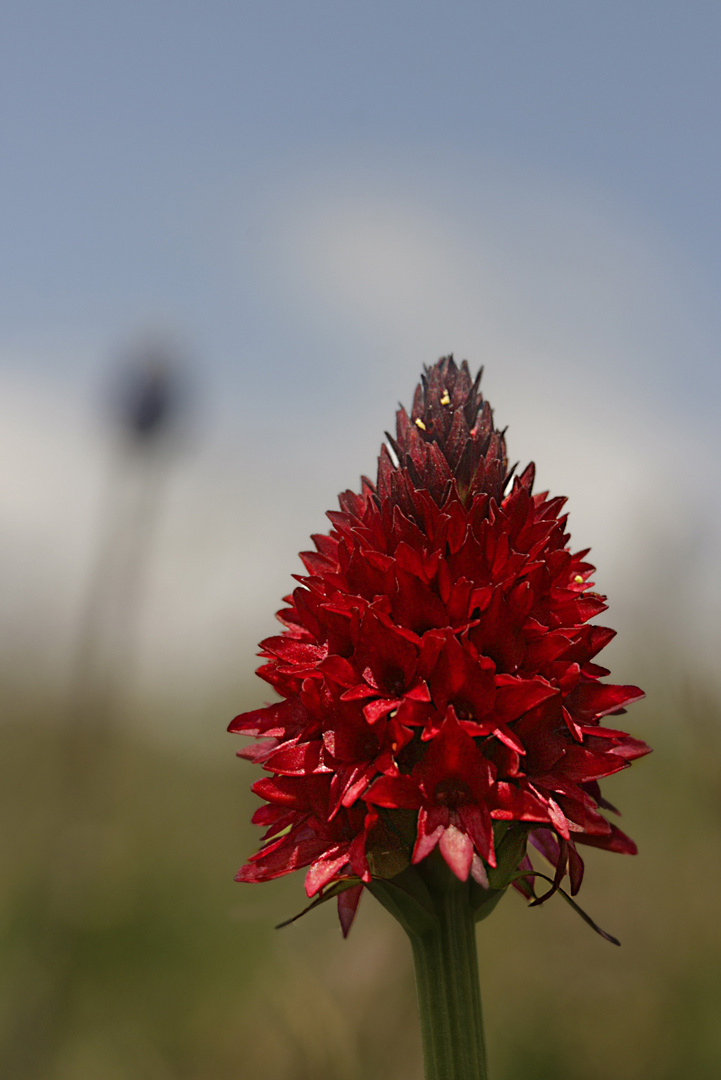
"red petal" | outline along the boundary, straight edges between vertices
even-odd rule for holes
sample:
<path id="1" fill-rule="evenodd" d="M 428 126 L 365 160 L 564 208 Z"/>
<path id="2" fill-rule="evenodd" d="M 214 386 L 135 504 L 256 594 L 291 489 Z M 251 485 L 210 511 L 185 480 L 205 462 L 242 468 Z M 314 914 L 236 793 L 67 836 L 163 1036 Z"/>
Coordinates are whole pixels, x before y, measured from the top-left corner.
<path id="1" fill-rule="evenodd" d="M 254 860 L 247 863 L 238 871 L 235 880 L 241 882 L 252 882 L 269 880 L 307 865 L 323 853 L 326 847 L 326 841 L 315 838 L 295 843 L 284 838 L 285 843 L 268 852 L 260 852 Z"/>
<path id="2" fill-rule="evenodd" d="M 461 881 L 466 881 L 469 874 L 473 857 L 473 843 L 467 834 L 451 823 L 442 832 L 439 839 L 439 848 L 448 866 Z"/>
<path id="3" fill-rule="evenodd" d="M 558 694 L 558 689 L 541 678 L 525 678 L 504 674 L 497 674 L 495 678 L 496 688 L 496 697 L 494 705 L 494 714 L 498 715 L 505 724 L 514 721 L 530 710 L 549 698 Z"/>
<path id="4" fill-rule="evenodd" d="M 321 755 L 323 747 L 321 740 L 317 739 L 310 742 L 297 744 L 290 747 L 284 747 L 270 755 L 265 764 L 266 768 L 281 775 L 290 776 L 302 776 L 317 772 L 330 772 L 331 768 L 321 763 Z"/>
<path id="5" fill-rule="evenodd" d="M 229 726 L 228 730 L 252 736 L 271 736 L 284 737 L 288 729 L 295 730 L 301 730 L 302 726 L 307 720 L 307 711 L 297 698 L 293 698 L 266 707 L 262 709 L 250 711 L 236 716 Z"/>
<path id="6" fill-rule="evenodd" d="M 491 817 L 496 820 L 537 821 L 543 821 L 547 819 L 546 803 L 537 795 L 525 788 L 501 780 L 493 787 L 492 798 L 495 805 L 491 812 Z"/>
<path id="7" fill-rule="evenodd" d="M 624 761 L 617 755 L 610 753 L 597 753 L 582 746 L 574 745 L 569 747 L 562 759 L 557 765 L 555 769 L 561 776 L 578 783 L 611 775 L 625 767 Z"/>
<path id="8" fill-rule="evenodd" d="M 348 844 L 332 846 L 323 853 L 322 857 L 312 864 L 306 875 L 305 884 L 306 893 L 309 898 L 313 896 L 329 882 L 339 870 L 343 868 L 348 862 Z"/>
<path id="9" fill-rule="evenodd" d="M 574 842 L 583 843 L 590 846 L 594 846 L 618 853 L 637 854 L 637 847 L 633 840 L 615 826 L 610 825 L 610 835 L 600 837 L 584 833 L 574 834 Z"/>
<path id="10" fill-rule="evenodd" d="M 321 671 L 335 682 L 342 686 L 349 688 L 357 686 L 361 682 L 358 671 L 349 661 L 340 656 L 332 655 L 325 658 L 319 666 Z"/>
<path id="11" fill-rule="evenodd" d="M 598 683 L 599 682 L 582 680 L 566 701 L 575 718 L 582 720 L 601 717 L 620 710 L 626 705 L 642 698 L 645 694 L 637 687 Z"/>
<path id="12" fill-rule="evenodd" d="M 467 804 L 459 808 L 458 815 L 461 823 L 471 839 L 477 851 L 489 865 L 496 866 L 493 848 L 493 836 L 491 816 L 485 804 L 478 805 L 474 804 Z"/>
<path id="13" fill-rule="evenodd" d="M 404 808 L 413 809 L 421 807 L 421 794 L 417 784 L 408 776 L 401 774 L 395 777 L 387 776 L 382 776 L 375 780 L 363 797 L 364 802 L 389 808 Z"/>
<path id="14" fill-rule="evenodd" d="M 399 706 L 400 701 L 396 699 L 377 699 L 368 703 L 363 709 L 363 713 L 368 723 L 372 725 L 376 723 L 394 709 Z"/>
<path id="15" fill-rule="evenodd" d="M 363 892 L 363 885 L 361 884 L 342 890 L 337 899 L 338 914 L 344 938 L 347 937 L 356 915 L 358 906 Z"/>
<path id="16" fill-rule="evenodd" d="M 437 844 L 448 822 L 448 813 L 428 812 L 425 808 L 421 808 L 418 815 L 417 832 L 417 838 L 412 857 L 412 862 L 416 864 L 429 855 Z"/>

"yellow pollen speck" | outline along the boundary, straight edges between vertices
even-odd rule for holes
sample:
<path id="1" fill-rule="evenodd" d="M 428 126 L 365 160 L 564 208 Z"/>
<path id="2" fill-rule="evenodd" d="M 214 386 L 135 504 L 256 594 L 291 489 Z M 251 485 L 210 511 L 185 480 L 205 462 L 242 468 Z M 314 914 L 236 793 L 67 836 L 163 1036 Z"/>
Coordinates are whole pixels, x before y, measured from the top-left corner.
<path id="1" fill-rule="evenodd" d="M 582 584 L 584 580 L 582 576 L 577 574 L 574 578 L 574 583 L 578 584 Z"/>
<path id="2" fill-rule="evenodd" d="M 440 400 L 441 405 L 450 405 L 451 401 L 448 390 L 444 389 L 443 395 Z"/>
<path id="3" fill-rule="evenodd" d="M 419 418 L 416 418 L 415 423 L 417 427 L 424 431 L 426 430 L 426 426 L 423 421 Z"/>
<path id="4" fill-rule="evenodd" d="M 395 741 L 391 744 L 393 752 L 397 752 L 398 748 L 398 745 Z"/>

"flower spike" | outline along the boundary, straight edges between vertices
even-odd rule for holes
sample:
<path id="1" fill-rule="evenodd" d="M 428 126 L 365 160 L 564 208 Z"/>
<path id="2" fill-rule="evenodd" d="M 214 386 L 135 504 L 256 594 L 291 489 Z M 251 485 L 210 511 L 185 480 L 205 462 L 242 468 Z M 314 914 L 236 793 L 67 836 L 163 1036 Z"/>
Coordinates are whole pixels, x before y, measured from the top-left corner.
<path id="1" fill-rule="evenodd" d="M 301 555 L 307 572 L 279 615 L 284 631 L 262 643 L 260 674 L 282 701 L 235 717 L 229 730 L 260 740 L 239 752 L 266 770 L 253 789 L 265 801 L 253 819 L 267 830 L 261 847 L 238 873 L 238 881 L 264 881 L 304 867 L 310 907 L 336 896 L 341 924 L 347 934 L 364 887 L 387 899 L 392 881 L 395 908 L 442 869 L 473 891 L 480 916 L 511 883 L 533 900 L 533 851 L 553 867 L 547 896 L 558 891 L 578 910 L 561 884 L 577 894 L 583 874 L 582 845 L 633 854 L 635 844 L 604 816 L 612 807 L 601 795 L 599 780 L 623 769 L 649 749 L 610 721 L 643 694 L 638 688 L 603 682 L 608 672 L 593 661 L 614 632 L 588 622 L 605 610 L 605 598 L 592 591 L 592 566 L 569 548 L 563 500 L 533 493 L 534 466 L 509 471 L 505 438 L 467 365 L 446 356 L 424 371 L 410 410 L 398 409 L 395 433 L 381 449 L 376 482 L 342 495 L 328 534 L 313 536 L 315 550 Z"/>

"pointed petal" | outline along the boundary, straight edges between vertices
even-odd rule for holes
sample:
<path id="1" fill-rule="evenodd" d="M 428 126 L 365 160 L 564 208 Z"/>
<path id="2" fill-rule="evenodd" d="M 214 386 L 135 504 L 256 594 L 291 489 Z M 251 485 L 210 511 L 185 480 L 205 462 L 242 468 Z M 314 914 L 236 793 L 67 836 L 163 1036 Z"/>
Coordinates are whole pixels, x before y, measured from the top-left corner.
<path id="1" fill-rule="evenodd" d="M 473 855 L 473 843 L 468 835 L 451 822 L 442 832 L 439 839 L 439 848 L 448 866 L 461 881 L 466 881 L 470 872 Z"/>
<path id="2" fill-rule="evenodd" d="M 340 893 L 337 899 L 338 913 L 344 939 L 347 937 L 357 912 L 358 907 L 363 891 L 364 885 L 360 884 L 346 889 Z"/>

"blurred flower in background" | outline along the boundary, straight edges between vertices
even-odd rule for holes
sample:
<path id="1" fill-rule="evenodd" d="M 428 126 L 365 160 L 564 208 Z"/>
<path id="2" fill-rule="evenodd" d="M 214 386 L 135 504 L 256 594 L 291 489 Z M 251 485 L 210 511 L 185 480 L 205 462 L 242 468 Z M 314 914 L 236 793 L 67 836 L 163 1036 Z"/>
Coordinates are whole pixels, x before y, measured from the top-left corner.
<path id="1" fill-rule="evenodd" d="M 717 1075 L 720 940 L 712 898 L 719 883 L 719 630 L 721 513 L 707 491 L 719 463 L 719 146 L 714 136 L 721 14 L 704 4 L 583 7 L 564 2 L 443 10 L 428 4 L 276 5 L 55 5 L 9 6 L 0 47 L 0 118 L 3 136 L 0 358 L 0 673 L 5 721 L 0 794 L 4 814 L 0 1071 L 19 1080 L 236 1077 L 241 1059 L 248 1077 L 400 1077 L 417 1073 L 418 1047 L 399 1033 L 414 1007 L 400 946 L 382 918 L 363 911 L 340 959 L 330 912 L 284 932 L 282 958 L 262 928 L 296 910 L 283 882 L 266 885 L 264 900 L 242 899 L 232 881 L 238 851 L 254 844 L 235 824 L 252 813 L 222 734 L 222 718 L 259 703 L 252 675 L 254 642 L 274 632 L 271 613 L 308 538 L 339 491 L 373 466 L 391 402 L 404 397 L 420 362 L 450 352 L 487 363 L 486 388 L 501 429 L 510 421 L 509 460 L 537 460 L 539 486 L 569 495 L 578 547 L 591 544 L 618 638 L 607 650 L 615 678 L 645 686 L 636 727 L 658 750 L 627 791 L 623 775 L 607 785 L 641 851 L 613 879 L 589 872 L 588 909 L 603 911 L 625 946 L 613 951 L 572 931 L 559 958 L 533 920 L 554 921 L 550 906 L 529 915 L 521 902 L 497 913 L 498 939 L 517 942 L 525 977 L 481 934 L 480 953 L 500 992 L 488 1005 L 489 1051 L 497 1076 L 575 1077 L 577 1056 L 602 1036 L 609 1053 L 590 1080 Z M 76 775 L 94 777 L 93 811 L 66 808 L 58 765 L 82 626 L 103 625 L 93 642 L 115 734 L 91 769 L 81 746 Z M 169 390 L 124 387 L 125 419 L 98 406 L 119 341 L 131 341 L 143 326 L 172 328 L 170 365 L 192 355 L 192 376 Z M 95 565 L 144 513 L 149 537 L 138 564 L 113 555 L 113 594 L 95 625 L 87 614 Z M 549 1007 L 536 1013 L 506 1061 L 492 1033 L 513 1021 L 501 1003 L 525 993 Z M 379 974 L 396 988 L 397 1014 L 375 1004 Z M 675 853 L 674 882 L 706 877 L 692 892 L 668 879 L 668 847 Z"/>
<path id="2" fill-rule="evenodd" d="M 156 334 L 135 345 L 129 355 L 120 361 L 113 380 L 115 384 L 108 403 L 110 430 L 119 437 L 109 459 L 98 511 L 94 555 L 90 562 L 77 633 L 68 704 L 70 724 L 107 726 L 117 705 L 132 684 L 138 626 L 152 556 L 153 544 L 174 449 L 171 439 L 179 434 L 180 394 L 179 360 L 170 343 Z"/>

